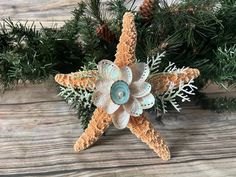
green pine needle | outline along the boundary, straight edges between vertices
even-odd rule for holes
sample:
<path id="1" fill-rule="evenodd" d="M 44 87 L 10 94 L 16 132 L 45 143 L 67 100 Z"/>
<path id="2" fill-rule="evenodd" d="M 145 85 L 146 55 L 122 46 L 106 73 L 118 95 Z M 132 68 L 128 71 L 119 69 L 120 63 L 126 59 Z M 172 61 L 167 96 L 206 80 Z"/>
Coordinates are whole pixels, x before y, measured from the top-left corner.
<path id="1" fill-rule="evenodd" d="M 218 98 L 214 98 L 210 99 L 208 98 L 204 100 L 202 100 L 202 106 L 203 108 L 212 110 L 218 113 L 229 112 L 235 112 L 236 110 L 236 98 L 219 97 Z"/>

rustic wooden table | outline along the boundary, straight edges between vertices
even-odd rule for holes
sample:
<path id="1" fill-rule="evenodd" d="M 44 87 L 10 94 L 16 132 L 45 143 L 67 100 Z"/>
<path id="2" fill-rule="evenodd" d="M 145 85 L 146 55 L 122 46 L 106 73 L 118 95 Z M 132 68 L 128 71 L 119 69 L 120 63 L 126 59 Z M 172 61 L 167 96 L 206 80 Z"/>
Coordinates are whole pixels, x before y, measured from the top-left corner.
<path id="1" fill-rule="evenodd" d="M 41 27 L 40 22 L 46 27 L 58 26 L 58 27 L 63 25 L 65 20 L 70 19 L 72 15 L 71 15 L 70 11 L 73 10 L 76 5 L 80 0 L 39 0 L 35 1 L 29 0 L 12 0 L 8 1 L 4 0 L 0 0 L 0 20 L 4 19 L 5 18 L 11 17 L 13 21 L 26 21 L 30 24 L 34 21 L 36 26 L 40 28 Z"/>
<path id="2" fill-rule="evenodd" d="M 0 96 L 0 176 L 68 176 L 129 177 L 139 176 L 158 177 L 223 177 L 236 176 L 236 114 L 218 114 L 202 109 L 191 104 L 185 106 L 181 113 L 171 112 L 165 117 L 164 122 L 165 126 L 159 124 L 153 119 L 156 129 L 160 130 L 162 134 L 166 139 L 171 149 L 172 157 L 171 161 L 165 162 L 160 159 L 143 143 L 130 133 L 128 129 L 121 131 L 111 127 L 103 137 L 91 148 L 80 153 L 73 152 L 73 144 L 77 138 L 82 132 L 79 122 L 74 111 L 58 96 L 58 87 L 48 82 L 36 85 L 19 86 L 14 89 L 7 92 Z M 73 10 L 76 4 L 80 0 L 12 0 L 10 1 L 0 0 L 0 19 L 10 16 L 15 21 L 19 20 L 24 21 L 29 20 L 29 22 L 36 21 L 37 27 L 40 27 L 39 22 L 48 27 L 55 25 L 62 26 L 66 20 L 71 17 L 70 11 Z M 140 4 L 141 0 L 136 1 Z"/>
<path id="3" fill-rule="evenodd" d="M 204 110 L 190 104 L 185 106 L 181 113 L 172 112 L 168 113 L 164 119 L 164 126 L 159 124 L 156 120 L 152 120 L 155 124 L 155 128 L 159 130 L 166 139 L 170 147 L 172 154 L 172 160 L 165 162 L 158 158 L 154 152 L 138 139 L 130 133 L 128 129 L 120 131 L 111 126 L 107 132 L 93 147 L 80 153 L 73 152 L 73 144 L 77 138 L 82 132 L 79 122 L 74 111 L 58 96 L 58 87 L 50 82 L 47 82 L 42 84 L 19 86 L 0 95 L 0 175 L 13 176 L 39 176 L 43 175 L 48 176 L 100 176 L 110 177 L 114 176 L 127 177 L 139 176 L 184 177 L 227 177 L 236 175 L 236 113 L 219 114 Z"/>
<path id="4" fill-rule="evenodd" d="M 15 22 L 19 21 L 23 22 L 28 21 L 29 27 L 34 21 L 37 28 L 41 28 L 41 24 L 45 27 L 59 27 L 65 24 L 64 23 L 64 22 L 72 17 L 71 11 L 76 7 L 77 3 L 81 1 L 82 0 L 12 0 L 8 1 L 4 0 L 0 0 L 0 21 L 6 18 L 11 17 L 11 19 Z M 141 4 L 143 0 L 136 0 L 136 2 L 133 6 L 137 7 Z M 104 2 L 109 0 L 100 0 Z M 131 0 L 127 0 L 128 3 Z M 173 0 L 169 0 L 167 1 L 171 1 Z"/>

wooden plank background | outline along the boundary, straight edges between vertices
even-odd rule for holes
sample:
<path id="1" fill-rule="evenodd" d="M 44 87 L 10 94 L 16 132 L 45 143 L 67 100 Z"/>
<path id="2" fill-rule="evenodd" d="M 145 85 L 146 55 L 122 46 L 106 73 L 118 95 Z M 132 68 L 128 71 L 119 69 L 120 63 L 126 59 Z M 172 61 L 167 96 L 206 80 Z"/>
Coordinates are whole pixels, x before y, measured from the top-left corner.
<path id="1" fill-rule="evenodd" d="M 73 110 L 58 96 L 58 87 L 48 82 L 43 84 L 20 86 L 7 92 L 0 96 L 0 175 L 12 176 L 67 176 L 130 177 L 136 176 L 159 177 L 203 177 L 207 176 L 212 177 L 233 177 L 236 173 L 236 113 L 231 113 L 219 114 L 209 111 L 201 109 L 192 104 L 185 105 L 183 110 L 180 114 L 172 111 L 165 116 L 164 121 L 164 126 L 159 124 L 156 120 L 152 119 L 155 124 L 155 128 L 159 130 L 166 139 L 170 147 L 172 154 L 172 160 L 165 162 L 158 158 L 156 154 L 126 129 L 120 131 L 111 126 L 106 133 L 94 146 L 80 153 L 73 152 L 73 144 L 78 137 L 82 132 L 79 122 Z"/>
<path id="2" fill-rule="evenodd" d="M 188 103 L 180 114 L 173 111 L 166 115 L 163 126 L 153 119 L 156 129 L 160 130 L 170 146 L 172 154 L 172 159 L 167 162 L 161 160 L 144 144 L 130 133 L 128 129 L 121 131 L 112 127 L 108 130 L 106 135 L 91 148 L 78 154 L 73 151 L 73 144 L 77 138 L 82 132 L 79 122 L 74 111 L 58 96 L 58 87 L 50 82 L 34 85 L 19 86 L 0 95 L 0 176 L 67 176 L 130 177 L 137 176 L 141 177 L 145 176 L 150 177 L 203 177 L 207 176 L 212 177 L 233 177 L 236 173 L 236 113 L 231 113 L 217 114 L 200 108 Z M 73 10 L 79 0 L 39 0 L 35 1 L 27 0 L 0 0 L 0 17 L 1 19 L 11 16 L 12 20 L 31 21 L 36 21 L 37 26 L 39 21 L 45 26 L 49 27 L 56 24 L 59 26 L 63 25 L 64 21 L 71 18 L 70 10 Z M 207 91 L 213 97 L 219 93 L 211 89 Z M 230 94 L 235 96 L 236 92 Z"/>
<path id="3" fill-rule="evenodd" d="M 67 20 L 71 18 L 72 17 L 71 12 L 81 0 L 7 0 L 0 0 L 0 22 L 4 19 L 10 17 L 11 17 L 14 22 L 20 21 L 25 22 L 23 21 L 28 21 L 30 25 L 34 20 L 36 26 L 39 28 L 42 26 L 38 23 L 40 22 L 46 27 L 58 26 L 59 27 L 63 25 L 65 20 Z M 138 8 L 143 1 L 144 0 L 136 0 L 133 6 Z M 176 2 L 180 0 L 166 0 L 170 3 L 173 2 L 177 3 Z M 103 2 L 109 1 L 107 0 L 100 0 Z M 128 0 L 126 1 L 131 3 L 132 5 L 132 1 Z"/>
<path id="4" fill-rule="evenodd" d="M 10 17 L 12 18 L 14 22 L 21 21 L 29 21 L 29 25 L 30 24 L 34 21 L 37 27 L 41 27 L 39 23 L 40 22 L 46 27 L 58 26 L 59 27 L 63 25 L 65 20 L 69 20 L 72 16 L 70 12 L 72 11 L 81 0 L 7 0 L 9 1 L 4 0 L 0 0 L 0 21 L 6 18 Z M 141 4 L 142 0 L 136 0 L 135 6 L 137 6 L 137 7 Z M 108 1 L 106 0 L 102 0 L 102 2 Z M 126 0 L 129 1 L 131 0 Z"/>
<path id="5" fill-rule="evenodd" d="M 0 18 L 2 19 L 10 17 L 15 21 L 24 21 L 28 20 L 30 24 L 33 20 L 37 26 L 41 26 L 39 24 L 40 21 L 45 27 L 50 27 L 55 25 L 60 26 L 64 25 L 64 21 L 70 19 L 72 15 L 70 13 L 75 7 L 80 0 L 10 0 L 8 1 L 4 0 L 0 0 Z"/>

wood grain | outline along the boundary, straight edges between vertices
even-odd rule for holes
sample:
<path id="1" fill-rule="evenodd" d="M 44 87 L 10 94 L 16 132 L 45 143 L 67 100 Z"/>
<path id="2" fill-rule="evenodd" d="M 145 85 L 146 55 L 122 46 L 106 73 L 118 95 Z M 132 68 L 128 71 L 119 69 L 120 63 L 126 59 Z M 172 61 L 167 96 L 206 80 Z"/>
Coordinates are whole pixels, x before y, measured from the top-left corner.
<path id="1" fill-rule="evenodd" d="M 71 14 L 70 12 L 76 7 L 76 4 L 81 0 L 39 0 L 35 1 L 29 0 L 12 0 L 10 1 L 0 0 L 0 15 L 1 19 L 7 18 L 10 17 L 15 21 L 29 21 L 30 24 L 33 20 L 38 27 L 40 21 L 44 26 L 51 27 L 52 25 L 56 25 L 60 26 L 63 25 L 64 21 L 70 19 L 72 15 Z"/>
<path id="2" fill-rule="evenodd" d="M 82 132 L 79 122 L 74 111 L 58 96 L 58 88 L 50 83 L 42 83 L 44 84 L 20 86 L 12 90 L 0 95 L 0 176 L 66 176 L 131 177 L 135 176 L 162 177 L 203 177 L 207 176 L 212 177 L 226 177 L 235 176 L 236 172 L 236 113 L 217 114 L 209 111 L 203 110 L 191 104 L 186 105 L 181 113 L 171 112 L 167 114 L 164 120 L 165 126 L 160 125 L 153 119 L 156 128 L 160 131 L 167 141 L 171 148 L 172 158 L 169 162 L 165 162 L 158 158 L 150 149 L 127 130 L 121 131 L 111 127 L 103 137 L 91 148 L 78 154 L 73 151 L 73 145 L 77 138 Z M 54 25 L 62 26 L 66 20 L 71 18 L 70 10 L 73 10 L 79 0 L 39 0 L 35 1 L 27 0 L 12 0 L 10 1 L 0 0 L 0 15 L 2 19 L 10 16 L 15 21 L 19 20 L 24 21 L 29 20 L 29 22 L 36 21 L 36 25 L 39 26 L 39 20 L 45 26 L 50 27 Z M 211 91 L 210 96 L 217 95 Z M 235 96 L 235 92 L 230 94 Z"/>
<path id="3" fill-rule="evenodd" d="M 157 177 L 202 177 L 208 176 L 210 177 L 235 176 L 236 172 L 236 113 L 217 114 L 206 110 L 202 110 L 198 107 L 191 104 L 187 104 L 181 113 L 171 112 L 164 118 L 164 126 L 160 125 L 154 119 L 156 129 L 160 131 L 167 141 L 171 149 L 172 155 L 172 160 L 165 162 L 158 158 L 155 153 L 151 150 L 143 143 L 130 133 L 128 129 L 120 131 L 111 126 L 107 132 L 94 146 L 80 153 L 73 152 L 73 144 L 82 132 L 79 122 L 73 110 L 58 96 L 58 87 L 48 82 L 43 84 L 20 86 L 7 92 L 0 96 L 0 175 L 13 176 L 67 176 L 128 177 L 138 176 Z"/>
<path id="4" fill-rule="evenodd" d="M 28 21 L 29 26 L 34 22 L 37 28 L 41 28 L 40 22 L 44 27 L 61 27 L 64 23 L 65 21 L 70 19 L 72 16 L 71 12 L 81 0 L 32 0 L 12 0 L 8 1 L 4 0 L 0 0 L 0 21 L 1 23 L 3 19 L 10 17 L 15 22 L 19 21 L 23 22 Z M 142 1 L 143 0 L 137 0 L 136 4 L 134 5 L 138 6 Z M 104 2 L 108 0 L 100 0 Z"/>
<path id="5" fill-rule="evenodd" d="M 11 18 L 14 23 L 18 22 L 19 21 L 24 23 L 24 22 L 28 21 L 28 26 L 30 26 L 34 21 L 34 25 L 39 29 L 41 28 L 41 24 L 45 27 L 59 27 L 63 26 L 65 21 L 71 19 L 72 16 L 71 11 L 74 10 L 77 4 L 83 0 L 26 0 L 0 0 L 0 23 L 5 19 L 9 17 Z M 143 0 L 135 0 L 133 7 L 136 7 L 137 10 L 141 4 L 142 4 Z M 128 9 L 132 3 L 133 5 L 133 1 L 127 0 L 126 0 Z M 178 0 L 172 1 L 174 0 L 167 0 L 169 3 L 174 2 L 178 2 Z M 108 0 L 100 0 L 103 2 L 110 1 Z"/>

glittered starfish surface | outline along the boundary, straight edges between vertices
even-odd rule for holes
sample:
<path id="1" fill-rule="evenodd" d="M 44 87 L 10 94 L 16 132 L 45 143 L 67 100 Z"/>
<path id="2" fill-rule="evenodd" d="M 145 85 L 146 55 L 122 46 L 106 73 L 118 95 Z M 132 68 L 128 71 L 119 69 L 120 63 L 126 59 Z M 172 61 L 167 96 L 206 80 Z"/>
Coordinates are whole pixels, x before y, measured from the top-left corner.
<path id="1" fill-rule="evenodd" d="M 128 122 L 127 121 L 127 126 L 133 134 L 139 138 L 158 154 L 164 161 L 170 159 L 170 152 L 168 147 L 165 141 L 157 130 L 155 130 L 153 126 L 145 115 L 141 113 L 141 115 L 137 117 L 131 115 Z M 117 52 L 115 56 L 116 58 L 114 64 L 121 68 L 133 65 L 136 61 L 135 55 L 135 51 L 137 39 L 137 34 L 135 26 L 134 17 L 132 13 L 128 12 L 124 14 L 123 21 L 123 27 L 118 46 L 117 47 Z M 94 144 L 112 123 L 112 116 L 109 114 L 103 108 L 99 107 L 94 111 L 91 121 L 89 123 L 88 127 L 75 143 L 74 148 L 78 152 L 87 148 Z M 148 82 L 152 85 L 152 92 L 155 93 L 159 92 L 160 93 L 164 92 L 168 89 L 168 85 L 172 82 L 177 84 L 181 81 L 187 82 L 191 79 L 198 77 L 199 73 L 200 72 L 196 69 L 187 68 L 180 73 L 172 72 L 174 73 L 162 73 L 154 76 L 150 78 L 148 78 Z M 96 89 L 96 83 L 98 79 L 98 71 L 94 70 L 89 71 L 84 71 L 68 74 L 59 74 L 55 76 L 55 80 L 61 85 L 66 86 L 70 86 L 75 88 L 86 89 L 93 91 Z"/>

